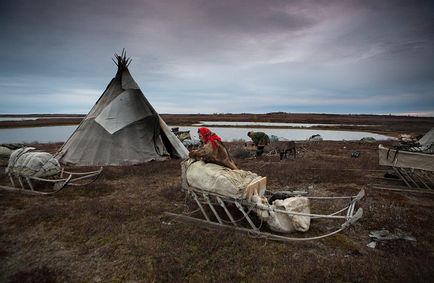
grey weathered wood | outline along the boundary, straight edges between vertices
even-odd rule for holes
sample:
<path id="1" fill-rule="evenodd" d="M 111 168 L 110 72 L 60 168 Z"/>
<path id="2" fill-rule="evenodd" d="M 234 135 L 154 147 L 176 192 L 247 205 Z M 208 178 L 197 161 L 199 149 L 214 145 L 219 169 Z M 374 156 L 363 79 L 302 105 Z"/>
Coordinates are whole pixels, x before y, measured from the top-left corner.
<path id="1" fill-rule="evenodd" d="M 379 190 L 383 190 L 401 192 L 417 193 L 424 194 L 434 194 L 434 191 L 430 191 L 421 189 L 411 189 L 405 188 L 405 189 L 398 187 L 385 187 L 373 185 L 371 188 Z"/>
<path id="2" fill-rule="evenodd" d="M 210 222 L 210 220 L 207 214 L 201 204 L 197 197 L 197 195 L 193 192 L 192 191 L 192 195 L 194 199 L 198 205 L 202 213 L 208 222 L 209 220 Z"/>
<path id="3" fill-rule="evenodd" d="M 19 183 L 20 187 L 16 187 L 14 180 L 14 176 L 10 174 L 9 175 L 10 180 L 13 187 L 5 186 L 0 186 L 0 188 L 9 191 L 19 191 L 27 194 L 46 195 L 56 193 L 63 189 L 67 185 L 71 182 L 74 182 L 82 180 L 91 179 L 93 180 L 91 182 L 95 181 L 102 172 L 103 168 L 102 167 L 96 171 L 77 173 L 70 174 L 69 172 L 63 171 L 62 173 L 68 174 L 66 178 L 54 179 L 50 179 L 31 176 L 25 176 L 17 175 L 15 176 Z M 33 184 L 32 180 L 35 180 L 47 183 L 53 183 L 53 191 L 48 192 L 38 191 Z M 85 185 L 86 184 L 71 183 L 72 186 Z M 24 185 L 22 178 L 25 178 L 27 184 L 29 188 Z M 74 174 L 75 175 L 80 176 L 74 178 Z"/>
<path id="4" fill-rule="evenodd" d="M 254 231 L 251 229 L 226 225 L 222 225 L 218 223 L 214 222 L 210 222 L 181 214 L 177 214 L 166 212 L 164 214 L 169 217 L 173 217 L 174 222 L 175 221 L 179 220 L 218 229 L 226 228 L 228 229 L 246 233 L 255 237 L 273 240 L 289 242 L 292 241 L 307 241 L 320 239 L 331 236 L 338 233 L 342 231 L 350 225 L 355 223 L 348 221 L 343 224 L 340 228 L 336 230 L 326 234 L 314 237 L 296 238 L 298 237 L 289 237 L 281 235 L 269 233 L 268 232 Z M 356 215 L 361 217 L 360 214 Z M 356 221 L 360 218 L 357 218 Z"/>
<path id="5" fill-rule="evenodd" d="M 234 226 L 238 226 L 236 222 L 229 211 L 220 197 L 216 197 L 217 200 L 220 205 L 224 210 L 231 222 Z"/>
<path id="6" fill-rule="evenodd" d="M 203 194 L 203 196 L 211 210 L 220 224 L 224 224 L 223 223 L 220 217 L 214 207 L 211 203 L 207 195 L 205 194 Z"/>
<path id="7" fill-rule="evenodd" d="M 30 179 L 30 178 L 27 177 L 25 178 L 29 186 L 30 190 L 34 191 L 34 188 L 32 183 Z"/>

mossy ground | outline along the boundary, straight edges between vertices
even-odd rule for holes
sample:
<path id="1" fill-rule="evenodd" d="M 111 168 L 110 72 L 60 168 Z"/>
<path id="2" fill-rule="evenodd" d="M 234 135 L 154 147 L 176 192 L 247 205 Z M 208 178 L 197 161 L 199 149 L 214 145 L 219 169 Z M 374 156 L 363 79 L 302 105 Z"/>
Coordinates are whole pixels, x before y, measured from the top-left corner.
<path id="1" fill-rule="evenodd" d="M 226 230 L 212 230 L 189 224 L 163 221 L 162 213 L 166 211 L 181 213 L 186 199 L 180 189 L 181 175 L 179 160 L 152 162 L 138 166 L 106 167 L 97 182 L 84 187 L 70 187 L 53 196 L 29 196 L 0 192 L 0 282 L 177 282 L 181 281 L 260 282 L 316 282 L 333 281 L 337 282 L 396 281 L 404 282 L 431 281 L 434 276 L 434 230 L 432 224 L 434 213 L 434 195 L 396 193 L 371 189 L 368 185 L 382 176 L 376 149 L 379 143 L 365 144 L 354 142 L 321 142 L 300 145 L 298 157 L 280 161 L 278 156 L 265 156 L 260 159 L 236 158 L 239 167 L 268 177 L 268 189 L 273 190 L 285 189 L 290 190 L 306 189 L 313 195 L 353 195 L 363 187 L 367 192 L 360 205 L 364 210 L 364 218 L 354 226 L 334 236 L 319 241 L 283 243 L 254 238 L 248 235 Z M 406 231 L 416 238 L 416 242 L 398 240 L 381 243 L 375 249 L 367 248 L 369 231 L 383 229 Z M 313 220 L 311 233 L 321 232 L 325 224 Z M 55 151 L 59 144 L 37 145 L 44 150 Z M 231 153 L 241 150 L 242 144 L 228 143 Z M 312 209 L 325 211 L 329 208 L 317 203 Z M 350 157 L 353 150 L 362 152 L 359 158 Z M 5 176 L 1 174 L 0 183 L 7 183 Z"/>

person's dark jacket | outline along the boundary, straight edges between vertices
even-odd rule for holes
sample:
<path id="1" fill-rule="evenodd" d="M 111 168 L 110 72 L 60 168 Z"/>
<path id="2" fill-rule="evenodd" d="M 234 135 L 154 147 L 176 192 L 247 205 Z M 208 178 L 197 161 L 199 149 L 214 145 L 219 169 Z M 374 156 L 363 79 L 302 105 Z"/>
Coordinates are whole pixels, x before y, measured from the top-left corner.
<path id="1" fill-rule="evenodd" d="M 264 146 L 269 144 L 270 142 L 269 136 L 263 132 L 253 132 L 250 136 L 250 137 L 255 145 L 258 146 Z"/>

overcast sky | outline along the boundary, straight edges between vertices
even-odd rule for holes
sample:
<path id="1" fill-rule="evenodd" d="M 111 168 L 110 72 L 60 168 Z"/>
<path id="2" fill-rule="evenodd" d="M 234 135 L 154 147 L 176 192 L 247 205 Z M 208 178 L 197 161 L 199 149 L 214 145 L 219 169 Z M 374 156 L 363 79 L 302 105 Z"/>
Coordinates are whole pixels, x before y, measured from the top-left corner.
<path id="1" fill-rule="evenodd" d="M 50 0 L 0 0 L 0 113 L 87 113 L 116 73 L 116 67 L 111 60 L 114 52 L 119 52 L 125 47 L 132 60 L 130 71 L 145 95 L 159 113 L 259 113 L 276 112 L 410 114 L 434 116 L 434 6 L 432 1 L 302 1 L 172 0 L 117 0 L 70 1 Z"/>

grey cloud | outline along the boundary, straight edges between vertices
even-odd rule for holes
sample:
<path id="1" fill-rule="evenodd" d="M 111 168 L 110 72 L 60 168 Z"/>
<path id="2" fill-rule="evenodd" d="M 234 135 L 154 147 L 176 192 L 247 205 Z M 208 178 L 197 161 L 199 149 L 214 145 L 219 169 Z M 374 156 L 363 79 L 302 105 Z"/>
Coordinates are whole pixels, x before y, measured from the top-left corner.
<path id="1" fill-rule="evenodd" d="M 177 100 L 183 110 L 200 108 L 210 112 L 230 112 L 260 111 L 262 102 L 264 111 L 273 110 L 291 111 L 291 104 L 296 109 L 319 111 L 318 100 L 329 99 L 340 103 L 330 111 L 341 111 L 339 107 L 361 112 L 380 111 L 381 107 L 403 113 L 407 105 L 413 109 L 432 110 L 434 103 L 432 97 L 434 66 L 434 41 L 432 4 L 424 1 L 238 1 L 53 1 L 7 1 L 0 2 L 0 61 L 0 76 L 11 82 L 17 82 L 16 87 L 0 84 L 0 95 L 13 94 L 20 97 L 34 93 L 52 95 L 66 89 L 103 89 L 115 72 L 114 66 L 108 57 L 125 46 L 133 59 L 131 70 L 137 81 L 157 109 L 161 106 L 162 111 L 173 111 L 174 107 L 170 101 Z M 396 103 L 387 103 L 377 106 L 373 104 L 352 105 L 367 98 L 392 97 L 396 95 Z M 85 106 L 70 105 L 71 109 L 82 109 L 86 112 Z M 400 94 L 414 94 L 415 99 L 406 98 Z M 229 105 L 225 101 L 229 96 L 235 103 Z M 263 103 L 264 97 L 270 99 L 271 103 Z M 30 79 L 21 81 L 22 76 Z"/>

